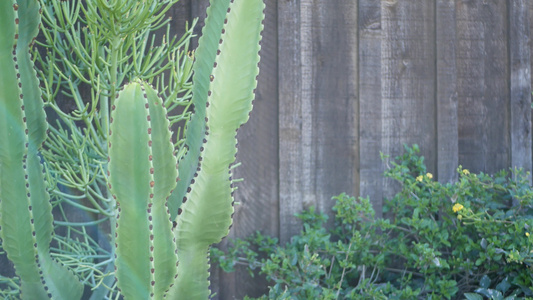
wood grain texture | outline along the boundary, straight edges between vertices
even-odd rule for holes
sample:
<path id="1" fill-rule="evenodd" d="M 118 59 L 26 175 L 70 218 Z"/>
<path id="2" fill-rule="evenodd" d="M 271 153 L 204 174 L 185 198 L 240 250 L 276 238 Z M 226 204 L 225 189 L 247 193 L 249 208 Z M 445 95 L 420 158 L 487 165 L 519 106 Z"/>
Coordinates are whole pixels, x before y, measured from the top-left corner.
<path id="1" fill-rule="evenodd" d="M 191 48 L 195 50 L 198 44 L 198 39 L 201 35 L 201 31 L 204 25 L 205 25 L 204 21 L 206 16 L 206 10 L 209 5 L 209 0 L 187 0 L 191 2 L 190 3 L 191 15 L 193 19 L 198 17 L 198 22 L 193 32 L 197 36 L 192 39 Z"/>
<path id="2" fill-rule="evenodd" d="M 508 14 L 509 26 L 510 80 L 510 119 L 511 167 L 520 167 L 527 171 L 531 171 L 532 163 L 531 138 L 531 80 L 530 65 L 531 65 L 529 37 L 530 36 L 529 19 L 529 9 L 527 0 L 510 0 Z"/>
<path id="3" fill-rule="evenodd" d="M 357 175 L 357 145 L 358 125 L 356 121 L 357 99 L 357 51 L 357 26 L 356 22 L 357 10 L 355 3 L 340 3 L 328 1 L 290 1 L 278 3 L 279 21 L 279 52 L 284 54 L 279 60 L 280 117 L 279 121 L 280 139 L 280 218 L 281 226 L 280 238 L 283 243 L 301 230 L 301 224 L 293 215 L 305 208 L 314 206 L 324 213 L 330 213 L 333 203 L 331 197 L 342 192 L 353 194 L 357 193 L 357 185 L 353 183 Z"/>
<path id="4" fill-rule="evenodd" d="M 533 41 L 533 37 L 532 39 L 531 34 L 533 31 L 533 19 L 532 21 L 533 15 L 533 1 L 527 1 L 528 5 L 528 9 L 529 27 L 529 34 L 527 38 L 528 38 L 530 45 Z M 529 71 L 531 75 L 531 73 L 533 69 L 533 59 L 531 59 L 531 56 L 532 54 L 530 49 L 530 58 Z M 530 75 L 530 81 L 533 88 L 533 76 Z M 532 156 L 533 158 L 533 153 Z"/>
<path id="5" fill-rule="evenodd" d="M 456 23 L 455 4 L 455 0 L 436 0 L 436 31 L 435 35 L 436 43 L 436 53 L 437 61 L 436 70 L 437 74 L 436 83 L 436 89 L 437 141 L 437 177 L 440 182 L 445 183 L 451 182 L 457 179 L 457 174 L 456 170 L 458 163 L 458 123 L 457 100 L 457 69 L 455 52 L 456 48 L 456 33 L 455 26 L 451 26 Z"/>
<path id="6" fill-rule="evenodd" d="M 189 27 L 192 23 L 191 6 L 191 0 L 180 0 L 170 8 L 170 9 L 167 13 L 168 16 L 172 18 L 170 22 L 171 32 L 178 35 L 178 37 L 185 32 L 186 24 L 189 23 Z"/>
<path id="7" fill-rule="evenodd" d="M 249 121 L 238 132 L 239 149 L 237 155 L 237 161 L 243 163 L 235 171 L 235 178 L 243 178 L 244 182 L 237 184 L 238 189 L 235 193 L 235 201 L 241 203 L 235 206 L 234 224 L 229 237 L 245 238 L 258 231 L 269 236 L 279 236 L 279 189 L 277 183 L 279 179 L 278 126 L 278 79 L 277 9 L 275 0 L 266 0 L 264 27 L 260 53 L 261 59 L 259 64 L 260 70 L 253 108 Z M 246 295 L 257 297 L 267 292 L 267 282 L 258 276 L 252 279 L 246 269 L 240 267 L 235 274 L 238 285 L 234 294 L 226 294 L 220 293 L 220 299 L 230 299 L 234 296 L 240 300 Z"/>
<path id="8" fill-rule="evenodd" d="M 313 94 L 307 95 L 313 100 L 313 123 L 308 125 L 313 126 L 311 151 L 315 153 L 315 161 L 310 162 L 309 168 L 314 177 L 311 183 L 311 191 L 316 198 L 316 206 L 322 212 L 331 216 L 334 203 L 330 197 L 344 192 L 350 195 L 355 195 L 359 194 L 358 175 L 358 148 L 359 122 L 357 82 L 358 82 L 357 62 L 358 58 L 357 29 L 357 6 L 355 2 L 345 1 L 318 0 L 314 2 L 312 10 L 314 14 L 311 24 L 311 37 L 313 53 L 311 62 L 312 80 L 310 86 L 306 86 L 304 91 L 310 90 Z M 334 218 L 329 218 L 328 223 L 329 227 L 333 226 Z"/>
<path id="9" fill-rule="evenodd" d="M 386 154 L 397 155 L 403 152 L 403 144 L 412 144 L 417 143 L 420 147 L 429 171 L 435 174 L 436 166 L 436 153 L 435 149 L 436 129 L 436 110 L 435 95 L 436 91 L 435 48 L 435 25 L 434 21 L 435 9 L 435 2 L 422 0 L 410 1 L 391 1 L 382 1 L 382 24 L 383 28 L 382 51 L 382 67 L 381 71 L 382 87 L 382 151 Z M 391 197 L 395 190 L 395 183 L 386 179 L 384 187 L 384 196 Z"/>
<path id="10" fill-rule="evenodd" d="M 508 167 L 510 163 L 509 110 L 509 74 L 507 40 L 508 25 L 507 18 L 507 1 L 457 1 L 457 54 L 459 141 L 459 163 L 474 172 L 482 171 L 492 173 Z"/>
<path id="11" fill-rule="evenodd" d="M 369 197 L 378 216 L 382 214 L 383 184 L 383 164 L 380 154 L 382 150 L 382 121 L 381 114 L 382 110 L 381 89 L 381 50 L 382 36 L 381 13 L 381 0 L 360 0 L 358 10 L 358 53 L 359 83 L 358 87 L 359 97 L 359 112 L 358 116 L 359 128 L 359 183 L 359 195 L 363 197 Z"/>
<path id="12" fill-rule="evenodd" d="M 292 235 L 300 230 L 302 224 L 293 216 L 304 208 L 304 190 L 301 183 L 305 181 L 300 159 L 303 154 L 300 148 L 303 144 L 303 138 L 304 119 L 311 117 L 302 115 L 303 98 L 300 92 L 302 88 L 302 72 L 301 68 L 302 62 L 300 24 L 300 1 L 279 1 L 278 6 L 278 53 L 280 53 L 278 63 L 279 68 L 278 75 L 279 125 L 279 199 L 280 213 L 280 238 L 282 242 L 288 241 Z"/>

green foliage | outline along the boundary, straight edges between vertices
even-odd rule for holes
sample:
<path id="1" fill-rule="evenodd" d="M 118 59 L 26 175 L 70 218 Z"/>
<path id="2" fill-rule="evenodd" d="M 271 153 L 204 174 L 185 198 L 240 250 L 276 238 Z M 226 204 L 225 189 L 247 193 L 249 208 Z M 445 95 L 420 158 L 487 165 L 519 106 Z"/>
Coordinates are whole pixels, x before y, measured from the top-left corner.
<path id="1" fill-rule="evenodd" d="M 442 185 L 426 170 L 416 145 L 406 148 L 406 153 L 390 162 L 385 175 L 401 184 L 401 190 L 385 204 L 386 219 L 376 218 L 369 199 L 350 197 L 344 194 L 334 197 L 335 227 L 329 231 L 324 228 L 327 216 L 312 209 L 296 216 L 305 224 L 302 232 L 285 245 L 279 245 L 276 240 L 257 233 L 248 239 L 235 241 L 226 254 L 216 249 L 212 252 L 224 270 L 233 271 L 236 264 L 246 265 L 252 274 L 258 268 L 271 282 L 270 292 L 260 299 L 465 299 L 515 299 L 533 296 L 533 278 L 531 274 L 533 244 L 532 225 L 533 191 L 529 185 L 528 175 L 519 170 L 503 171 L 493 176 L 471 173 L 459 166 L 459 181 Z"/>
<path id="2" fill-rule="evenodd" d="M 87 287 L 93 290 L 93 299 L 114 298 L 119 297 L 114 275 L 116 212 L 116 202 L 107 187 L 108 179 L 107 175 L 110 111 L 117 93 L 123 84 L 139 79 L 154 85 L 170 115 L 169 120 L 171 125 L 186 125 L 191 113 L 191 84 L 193 57 L 188 48 L 195 22 L 190 26 L 182 37 L 171 36 L 166 13 L 177 0 L 151 0 L 140 2 L 135 0 L 107 1 L 92 0 L 82 1 L 40 0 L 42 11 L 41 37 L 37 42 L 37 51 L 33 52 L 41 84 L 45 108 L 57 120 L 49 124 L 50 132 L 42 151 L 52 205 L 60 217 L 54 221 L 56 231 L 63 234 L 54 237 L 56 246 L 52 250 L 52 255 L 64 264 L 70 267 Z M 183 154 L 184 135 L 179 126 L 174 136 L 177 157 Z M 95 232 L 100 230 L 102 234 L 96 237 Z"/>
<path id="3" fill-rule="evenodd" d="M 167 25 L 165 14 L 177 0 L 91 0 L 87 1 L 39 0 L 23 1 L 7 0 L 0 7 L 0 25 L 4 29 L 0 34 L 0 136 L 4 142 L 0 146 L 0 217 L 2 248 L 15 265 L 18 278 L 0 277 L 1 295 L 9 299 L 21 294 L 24 299 L 80 299 L 83 289 L 93 299 L 207 299 L 209 295 L 209 247 L 228 234 L 232 220 L 234 183 L 232 176 L 237 149 L 236 131 L 248 120 L 256 87 L 264 5 L 263 0 L 211 1 L 197 54 L 187 53 L 191 29 L 180 39 L 165 36 L 156 38 L 155 32 Z M 30 52 L 41 21 L 41 7 L 44 23 L 39 51 Z M 57 116 L 57 123 L 51 124 L 48 138 L 45 108 Z M 89 221 L 71 222 L 69 211 L 87 217 Z M 110 236 L 94 237 L 95 227 L 104 227 Z M 177 161 L 182 162 L 179 172 L 185 176 L 175 192 L 178 172 Z M 173 134 L 171 126 L 187 128 Z M 53 221 L 52 208 L 62 219 Z M 189 82 L 194 69 L 194 86 Z"/>

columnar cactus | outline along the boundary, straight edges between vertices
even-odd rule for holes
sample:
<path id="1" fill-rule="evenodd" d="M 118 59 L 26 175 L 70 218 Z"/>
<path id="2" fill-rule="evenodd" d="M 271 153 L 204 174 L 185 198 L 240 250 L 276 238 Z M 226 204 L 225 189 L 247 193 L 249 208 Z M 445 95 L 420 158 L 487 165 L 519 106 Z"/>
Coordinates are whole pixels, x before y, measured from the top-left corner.
<path id="1" fill-rule="evenodd" d="M 178 277 L 170 294 L 185 295 L 184 299 L 204 299 L 208 297 L 208 252 L 210 245 L 221 241 L 229 232 L 233 214 L 233 191 L 232 168 L 237 150 L 236 130 L 249 119 L 257 81 L 261 33 L 263 28 L 264 4 L 262 0 L 218 0 L 211 3 L 196 55 L 193 82 L 193 102 L 196 111 L 187 127 L 186 142 L 189 151 L 179 164 L 180 180 L 171 201 L 177 201 L 182 203 L 177 211 L 171 211 L 172 215 L 177 214 L 175 233 L 178 251 Z"/>
<path id="2" fill-rule="evenodd" d="M 232 222 L 234 181 L 231 176 L 236 153 L 236 132 L 247 120 L 252 107 L 258 67 L 264 5 L 263 0 L 211 0 L 206 21 L 195 57 L 193 99 L 195 110 L 187 125 L 186 140 L 187 153 L 181 158 L 176 157 L 164 104 L 154 89 L 144 81 L 136 80 L 125 86 L 112 103 L 109 138 L 108 187 L 117 203 L 115 267 L 118 286 L 125 299 L 207 299 L 209 295 L 209 247 L 227 235 Z M 53 234 L 53 217 L 39 151 L 46 137 L 46 119 L 38 81 L 31 58 L 30 50 L 39 28 L 40 12 L 37 0 L 2 0 L 0 5 L 0 132 L 0 232 L 2 247 L 13 262 L 20 278 L 23 299 L 81 299 L 83 286 L 74 275 L 50 256 L 50 245 Z"/>
<path id="3" fill-rule="evenodd" d="M 187 153 L 179 162 L 180 179 L 166 206 L 166 200 L 176 185 L 175 180 L 177 176 L 165 111 L 155 91 L 145 83 L 135 82 L 128 85 L 120 93 L 112 110 L 109 163 L 110 188 L 119 205 L 116 241 L 116 262 L 118 285 L 125 297 L 131 299 L 161 299 L 161 294 L 170 299 L 207 299 L 209 295 L 209 267 L 208 252 L 211 245 L 218 242 L 228 234 L 233 214 L 233 191 L 232 168 L 237 150 L 236 130 L 247 121 L 252 107 L 258 67 L 264 5 L 263 0 L 213 0 L 208 10 L 208 15 L 195 57 L 193 84 L 193 101 L 195 111 L 187 127 L 186 136 Z"/>
<path id="4" fill-rule="evenodd" d="M 30 51 L 40 23 L 40 9 L 38 1 L 28 0 L 23 1 L 5 0 L 0 2 L 0 93 L 0 181 L 0 219 L 2 246 L 13 263 L 20 279 L 23 299 L 80 299 L 83 287 L 69 271 L 51 258 L 49 249 L 53 232 L 52 208 L 50 204 L 38 151 L 45 139 L 47 126 L 38 82 L 31 58 Z"/>
<path id="5" fill-rule="evenodd" d="M 118 209 L 116 235 L 116 275 L 121 292 L 126 299 L 162 299 L 164 294 L 169 288 L 177 272 L 176 267 L 177 262 L 176 249 L 172 234 L 172 224 L 166 204 L 166 200 L 176 185 L 177 169 L 166 112 L 163 102 L 148 84 L 140 82 L 132 82 L 121 91 L 112 108 L 109 147 L 109 187 L 117 201 Z"/>

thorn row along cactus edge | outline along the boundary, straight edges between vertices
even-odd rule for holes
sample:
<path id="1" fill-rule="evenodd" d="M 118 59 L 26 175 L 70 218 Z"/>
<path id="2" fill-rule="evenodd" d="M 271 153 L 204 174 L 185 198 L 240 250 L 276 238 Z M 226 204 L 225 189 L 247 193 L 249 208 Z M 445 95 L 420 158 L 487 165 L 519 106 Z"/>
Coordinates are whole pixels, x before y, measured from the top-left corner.
<path id="1" fill-rule="evenodd" d="M 185 130 L 186 153 L 181 157 L 177 157 L 166 109 L 156 89 L 139 79 L 126 84 L 111 103 L 110 128 L 108 146 L 108 186 L 117 206 L 115 237 L 115 274 L 120 292 L 126 299 L 205 299 L 209 298 L 209 247 L 228 234 L 232 222 L 234 185 L 232 171 L 236 153 L 236 132 L 248 119 L 257 82 L 260 44 L 264 15 L 264 0 L 211 0 L 201 37 L 195 55 L 192 97 L 194 110 Z M 30 54 L 40 23 L 40 9 L 38 0 L 0 0 L 0 138 L 0 234 L 3 248 L 14 265 L 20 282 L 23 299 L 81 299 L 83 285 L 73 273 L 50 256 L 50 245 L 54 234 L 52 208 L 39 152 L 46 138 L 47 126 L 39 84 Z"/>

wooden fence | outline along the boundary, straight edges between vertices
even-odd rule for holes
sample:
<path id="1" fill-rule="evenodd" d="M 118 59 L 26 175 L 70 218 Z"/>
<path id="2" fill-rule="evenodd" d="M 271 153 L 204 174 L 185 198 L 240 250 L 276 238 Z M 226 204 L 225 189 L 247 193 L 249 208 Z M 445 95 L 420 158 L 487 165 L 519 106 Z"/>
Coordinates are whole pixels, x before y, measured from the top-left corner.
<path id="1" fill-rule="evenodd" d="M 392 194 L 391 183 L 383 178 L 384 165 L 380 158 L 380 152 L 394 156 L 402 153 L 403 144 L 419 144 L 429 169 L 439 181 L 446 182 L 456 179 L 456 169 L 459 164 L 473 171 L 493 172 L 514 166 L 532 169 L 530 35 L 532 31 L 533 1 L 518 0 L 267 0 L 260 78 L 250 122 L 240 130 L 238 159 L 244 164 L 238 168 L 238 175 L 245 178 L 236 195 L 238 202 L 231 237 L 244 237 L 258 230 L 286 241 L 299 232 L 301 224 L 293 215 L 310 206 L 329 213 L 333 203 L 329 198 L 342 192 L 370 197 L 377 211 L 381 211 L 382 198 Z M 250 280 L 245 272 L 239 271 L 231 275 L 214 273 L 212 277 L 219 299 L 240 299 L 246 294 L 254 295 L 266 291 L 261 282 Z M 179 32 L 185 20 L 204 16 L 207 0 L 181 0 L 174 10 L 174 24 Z"/>
<path id="2" fill-rule="evenodd" d="M 392 194 L 391 182 L 382 178 L 384 167 L 379 152 L 393 156 L 401 154 L 404 143 L 420 145 L 429 170 L 440 181 L 447 182 L 456 179 L 455 169 L 460 164 L 472 171 L 494 172 L 514 165 L 532 170 L 530 34 L 533 30 L 533 1 L 517 0 L 265 0 L 267 4 L 264 36 L 262 43 L 259 83 L 250 122 L 239 130 L 238 177 L 246 178 L 236 193 L 237 207 L 230 237 L 246 237 L 257 230 L 280 239 L 283 244 L 302 229 L 294 214 L 312 205 L 329 214 L 333 203 L 331 196 L 344 192 L 356 196 L 369 196 L 377 211 L 381 212 L 382 198 Z M 245 295 L 258 295 L 266 291 L 265 281 L 251 279 L 243 269 L 228 275 L 214 269 L 211 278 L 217 299 L 241 299 Z M 208 0 L 181 0 L 172 9 L 172 30 L 179 35 L 184 31 L 185 23 L 196 17 L 203 19 Z M 201 20 L 196 32 L 200 34 Z"/>

